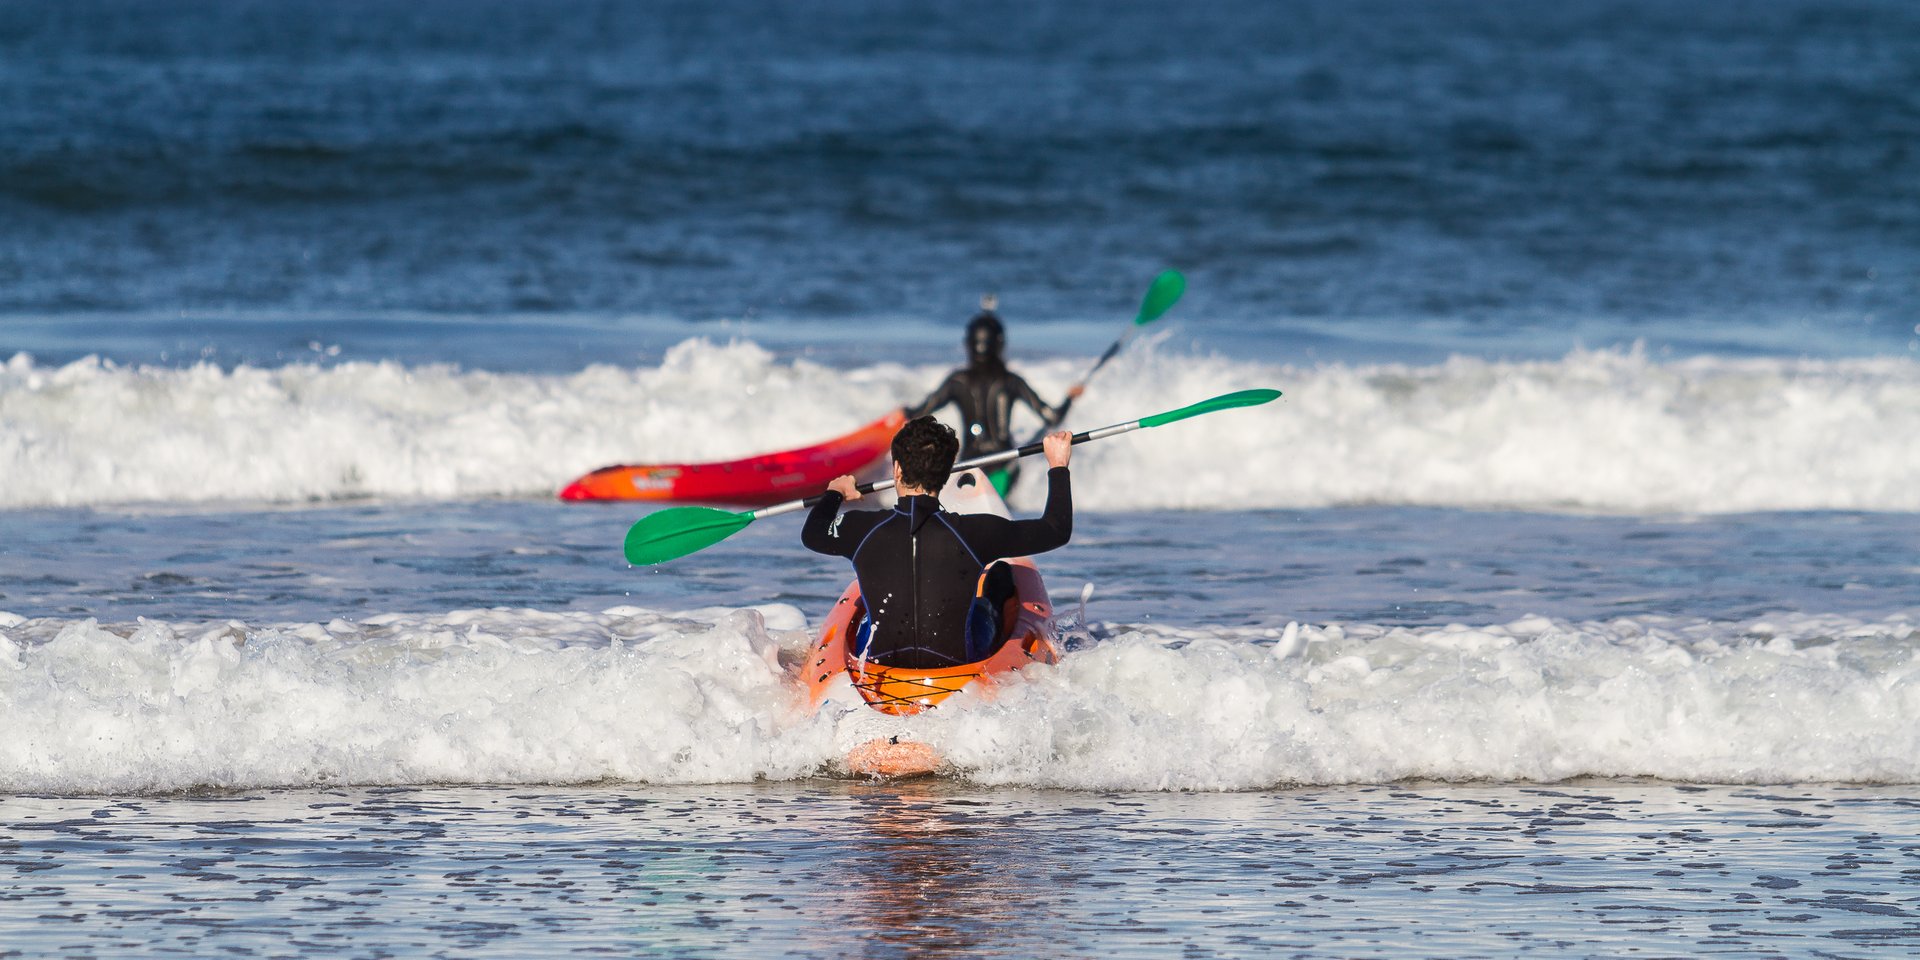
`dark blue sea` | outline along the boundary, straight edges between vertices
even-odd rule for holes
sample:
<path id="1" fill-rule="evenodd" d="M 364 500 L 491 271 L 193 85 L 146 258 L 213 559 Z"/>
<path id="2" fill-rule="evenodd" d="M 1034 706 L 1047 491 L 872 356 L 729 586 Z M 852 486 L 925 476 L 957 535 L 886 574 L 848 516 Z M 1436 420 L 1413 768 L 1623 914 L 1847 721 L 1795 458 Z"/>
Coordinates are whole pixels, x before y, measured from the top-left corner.
<path id="1" fill-rule="evenodd" d="M 1451 352 L 1539 357 L 1642 340 L 1675 351 L 1824 357 L 1901 354 L 1913 340 L 1920 289 L 1920 10 L 1905 2 L 1303 2 L 967 4 L 828 2 L 79 2 L 0 5 L 0 347 L 58 364 L 89 353 L 124 361 L 278 362 L 318 339 L 357 359 L 453 360 L 489 368 L 557 370 L 657 353 L 683 336 L 743 324 L 792 350 L 885 322 L 884 350 L 942 347 L 982 291 L 998 291 L 1021 339 L 1086 350 L 1048 326 L 1123 318 L 1154 271 L 1178 266 L 1193 283 L 1181 315 L 1191 335 L 1270 357 L 1428 359 Z"/>
<path id="2" fill-rule="evenodd" d="M 1111 2 L 0 0 L 0 956 L 1168 956 L 1883 956 L 1920 943 L 1913 817 L 1920 800 L 1920 5 L 1892 0 Z M 629 568 L 620 538 L 649 507 L 557 502 L 567 480 L 607 463 L 721 460 L 819 442 L 924 396 L 961 357 L 960 329 L 985 294 L 998 297 L 1014 368 L 1054 399 L 1125 335 L 1072 412 L 1076 430 L 1127 421 L 1236 389 L 1278 387 L 1283 399 L 1077 447 L 1074 542 L 1042 558 L 1067 656 L 918 719 L 800 705 L 787 671 L 849 577 L 843 562 L 805 553 L 787 517 L 660 567 Z M 949 760 L 934 779 L 875 783 L 847 776 L 840 758 L 875 735 L 924 740 Z M 1189 286 L 1165 317 L 1131 324 L 1149 281 L 1175 268 Z"/>

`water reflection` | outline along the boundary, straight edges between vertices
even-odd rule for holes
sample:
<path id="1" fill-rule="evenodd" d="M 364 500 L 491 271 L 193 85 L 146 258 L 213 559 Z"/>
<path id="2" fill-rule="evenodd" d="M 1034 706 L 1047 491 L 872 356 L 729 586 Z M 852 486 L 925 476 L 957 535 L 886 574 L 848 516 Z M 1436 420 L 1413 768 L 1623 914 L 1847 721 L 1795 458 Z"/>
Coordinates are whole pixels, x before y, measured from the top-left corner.
<path id="1" fill-rule="evenodd" d="M 1064 893 L 1039 880 L 1018 862 L 1026 831 L 1002 805 L 942 795 L 934 786 L 908 786 L 861 786 L 849 791 L 851 832 L 843 866 L 851 886 L 843 901 L 849 930 L 861 931 L 861 956 L 938 958 L 951 956 L 1024 955 L 1023 946 L 1044 943 L 1042 931 L 1057 924 L 1053 905 Z"/>
<path id="2" fill-rule="evenodd" d="M 1920 944 L 1911 880 L 1920 863 L 1910 824 L 1920 801 L 1914 787 L 1815 786 L 1755 788 L 1608 782 L 1551 785 L 1402 784 L 1239 794 L 1116 794 L 982 789 L 932 780 L 908 785 L 821 783 L 686 787 L 354 789 L 121 799 L 0 796 L 0 956 L 92 955 L 494 957 L 597 955 L 750 958 L 1131 956 L 1280 954 L 1303 957 L 1507 955 L 1537 949 L 1555 955 L 1778 956 L 1781 942 L 1830 946 L 1838 956 Z"/>

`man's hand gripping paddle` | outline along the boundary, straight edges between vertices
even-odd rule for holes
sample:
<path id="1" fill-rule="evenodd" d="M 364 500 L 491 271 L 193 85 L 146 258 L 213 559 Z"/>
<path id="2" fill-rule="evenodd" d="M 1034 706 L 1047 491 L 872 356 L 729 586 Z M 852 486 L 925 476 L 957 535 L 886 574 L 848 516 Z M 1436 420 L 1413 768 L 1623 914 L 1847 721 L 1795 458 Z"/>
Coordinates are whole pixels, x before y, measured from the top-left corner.
<path id="1" fill-rule="evenodd" d="M 809 508 L 819 502 L 823 495 L 744 512 L 734 512 L 702 507 L 680 507 L 664 509 L 648 515 L 631 526 L 624 540 L 625 559 L 633 565 L 652 565 L 686 556 L 726 539 L 761 518 Z M 1280 390 L 1252 389 L 1219 396 L 1184 407 L 1132 421 L 1074 434 L 1071 442 L 1076 445 L 1145 428 L 1155 427 L 1226 409 L 1264 404 L 1281 396 Z M 999 464 L 1042 452 L 1043 443 L 1035 442 L 1013 449 L 990 454 L 955 464 L 953 472 Z M 858 485 L 863 494 L 895 487 L 891 479 Z"/>

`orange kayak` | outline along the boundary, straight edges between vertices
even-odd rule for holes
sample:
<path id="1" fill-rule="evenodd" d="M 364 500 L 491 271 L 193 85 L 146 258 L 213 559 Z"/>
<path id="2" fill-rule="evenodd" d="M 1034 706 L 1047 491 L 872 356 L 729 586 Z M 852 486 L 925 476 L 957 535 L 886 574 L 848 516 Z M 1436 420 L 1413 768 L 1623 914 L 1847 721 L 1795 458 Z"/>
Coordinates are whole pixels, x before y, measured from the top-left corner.
<path id="1" fill-rule="evenodd" d="M 722 462 L 680 464 L 619 465 L 600 468 L 569 483 L 557 494 L 561 500 L 618 500 L 681 501 L 764 506 L 816 493 L 836 476 L 856 473 L 887 454 L 894 434 L 904 422 L 904 412 L 896 410 L 851 433 L 813 446 Z"/>
<path id="2" fill-rule="evenodd" d="M 975 681 L 989 686 L 1000 675 L 1035 662 L 1055 663 L 1060 655 L 1052 637 L 1052 611 L 1039 573 L 1029 559 L 1009 560 L 1018 594 L 1003 613 L 1002 635 L 1007 638 L 993 654 L 983 661 L 934 669 L 909 669 L 856 661 L 848 657 L 848 638 L 866 614 L 858 582 L 849 585 L 837 602 L 802 667 L 812 706 L 817 708 L 825 696 L 828 686 L 844 673 L 869 707 L 890 715 L 914 715 L 934 706 Z"/>
<path id="3" fill-rule="evenodd" d="M 845 675 L 868 707 L 893 716 L 913 715 L 934 707 L 970 684 L 988 688 L 1010 672 L 1034 663 L 1057 663 L 1061 652 L 1054 639 L 1052 608 L 1040 573 L 1028 557 L 1006 560 L 1014 577 L 1015 595 L 1003 608 L 999 636 L 1005 638 L 992 654 L 982 661 L 934 669 L 910 669 L 862 662 L 849 656 L 849 638 L 866 616 L 858 580 L 848 585 L 823 623 L 818 641 L 809 650 L 800 668 L 811 706 L 817 710 L 834 681 Z M 941 761 L 936 749 L 903 736 L 861 743 L 846 757 L 845 768 L 856 774 L 896 777 L 933 773 Z M 961 480 L 963 473 L 942 494 L 942 505 L 961 513 L 993 511 L 1005 516 L 1005 506 L 984 476 L 974 469 L 972 481 Z"/>

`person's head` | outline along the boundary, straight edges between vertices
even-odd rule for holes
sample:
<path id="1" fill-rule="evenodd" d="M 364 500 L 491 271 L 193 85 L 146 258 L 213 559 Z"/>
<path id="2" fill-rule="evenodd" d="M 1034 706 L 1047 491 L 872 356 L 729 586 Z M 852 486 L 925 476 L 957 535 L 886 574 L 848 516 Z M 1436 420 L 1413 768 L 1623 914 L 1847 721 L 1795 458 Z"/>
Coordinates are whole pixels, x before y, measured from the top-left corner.
<path id="1" fill-rule="evenodd" d="M 900 484 L 936 493 L 945 485 L 959 448 L 959 441 L 953 430 L 929 415 L 911 420 L 896 433 L 891 446 L 891 455 L 899 471 Z"/>
<path id="2" fill-rule="evenodd" d="M 969 321 L 964 341 L 970 365 L 995 364 L 1003 363 L 1003 352 L 1005 341 L 1004 329 L 997 315 L 989 310 L 984 310 Z"/>

